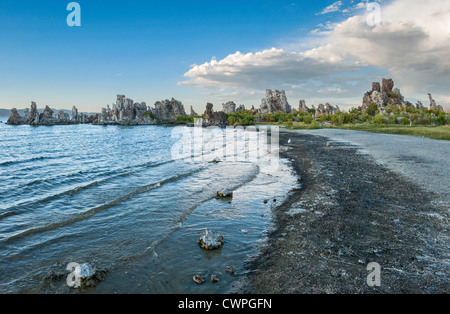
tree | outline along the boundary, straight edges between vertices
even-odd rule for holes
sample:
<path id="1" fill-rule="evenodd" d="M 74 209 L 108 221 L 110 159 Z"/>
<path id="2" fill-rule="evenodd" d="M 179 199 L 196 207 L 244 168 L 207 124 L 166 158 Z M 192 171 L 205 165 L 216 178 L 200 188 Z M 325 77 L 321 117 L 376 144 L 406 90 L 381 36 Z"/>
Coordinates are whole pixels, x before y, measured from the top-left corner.
<path id="1" fill-rule="evenodd" d="M 378 112 L 378 106 L 377 104 L 372 102 L 369 106 L 366 111 L 367 114 L 371 116 L 375 116 Z"/>

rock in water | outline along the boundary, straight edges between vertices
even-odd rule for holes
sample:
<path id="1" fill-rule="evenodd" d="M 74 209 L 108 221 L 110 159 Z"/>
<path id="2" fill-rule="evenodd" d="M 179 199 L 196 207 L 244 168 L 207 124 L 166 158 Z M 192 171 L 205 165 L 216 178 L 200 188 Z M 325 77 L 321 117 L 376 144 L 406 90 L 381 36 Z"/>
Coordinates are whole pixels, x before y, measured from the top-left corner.
<path id="1" fill-rule="evenodd" d="M 199 274 L 198 274 L 193 277 L 193 281 L 197 284 L 200 285 L 204 283 L 204 281 L 203 277 Z"/>
<path id="2" fill-rule="evenodd" d="M 217 191 L 217 196 L 220 198 L 229 198 L 233 196 L 233 191 L 226 189 L 225 190 L 219 191 Z"/>
<path id="3" fill-rule="evenodd" d="M 158 119 L 159 120 L 165 122 L 173 122 L 177 121 L 178 116 L 186 117 L 186 113 L 184 107 L 181 102 L 176 100 L 173 98 L 170 100 L 167 99 L 163 101 L 159 101 L 155 103 L 155 109 L 153 109 L 153 112 Z"/>
<path id="4" fill-rule="evenodd" d="M 93 287 L 97 285 L 101 282 L 105 280 L 106 276 L 107 270 L 103 270 L 99 271 L 97 270 L 95 265 L 91 263 L 85 263 L 77 266 L 74 271 L 73 274 L 76 280 L 72 282 L 68 282 L 69 286 L 74 288 L 87 287 Z"/>
<path id="5" fill-rule="evenodd" d="M 198 240 L 198 243 L 202 249 L 210 250 L 217 249 L 222 247 L 224 243 L 223 236 L 220 232 L 207 229 L 207 231 L 206 229 Z"/>
<path id="6" fill-rule="evenodd" d="M 13 108 L 11 111 L 11 115 L 8 120 L 7 123 L 7 124 L 12 125 L 19 125 L 23 123 L 23 119 L 22 118 L 19 114 L 16 108 Z"/>

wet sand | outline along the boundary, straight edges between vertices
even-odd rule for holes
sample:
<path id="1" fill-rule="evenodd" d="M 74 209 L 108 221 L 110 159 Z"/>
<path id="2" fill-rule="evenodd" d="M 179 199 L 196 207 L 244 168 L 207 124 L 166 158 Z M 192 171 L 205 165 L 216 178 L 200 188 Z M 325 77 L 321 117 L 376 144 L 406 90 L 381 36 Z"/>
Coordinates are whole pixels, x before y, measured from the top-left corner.
<path id="1" fill-rule="evenodd" d="M 270 234 L 268 243 L 259 256 L 246 265 L 250 273 L 241 277 L 232 289 L 232 293 L 277 294 L 337 293 L 449 293 L 448 277 L 450 273 L 449 240 L 449 201 L 440 194 L 427 190 L 415 180 L 398 172 L 379 162 L 370 154 L 362 154 L 359 147 L 348 143 L 332 141 L 327 137 L 298 132 L 281 132 L 280 144 L 289 148 L 282 153 L 282 157 L 290 159 L 301 184 L 301 189 L 291 192 L 287 201 L 274 210 L 275 230 Z M 369 287 L 367 283 L 368 263 L 377 262 L 381 267 L 381 287 Z M 424 165 L 416 163 L 422 172 Z"/>

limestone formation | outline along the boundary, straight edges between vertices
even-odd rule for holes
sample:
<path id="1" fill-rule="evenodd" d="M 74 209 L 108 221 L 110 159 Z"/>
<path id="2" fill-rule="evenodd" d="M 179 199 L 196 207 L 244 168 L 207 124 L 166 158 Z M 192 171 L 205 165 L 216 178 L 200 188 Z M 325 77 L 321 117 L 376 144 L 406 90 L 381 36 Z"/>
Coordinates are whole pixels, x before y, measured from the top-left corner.
<path id="1" fill-rule="evenodd" d="M 428 97 L 429 95 L 430 104 L 429 108 L 432 110 L 436 110 L 437 109 L 437 105 L 435 100 L 433 98 L 431 94 L 429 92 Z"/>
<path id="2" fill-rule="evenodd" d="M 97 115 L 89 116 L 85 114 L 78 114 L 78 109 L 74 106 L 72 109 L 72 117 L 65 111 L 61 110 L 55 115 L 52 109 L 48 106 L 46 106 L 43 112 L 39 114 L 36 103 L 32 101 L 31 108 L 26 108 L 24 113 L 24 117 L 19 119 L 20 115 L 16 111 L 12 113 L 11 120 L 10 122 L 15 124 L 38 125 L 61 125 L 83 123 L 92 123 L 97 122 L 98 118 Z"/>
<path id="3" fill-rule="evenodd" d="M 376 82 L 372 83 L 372 90 L 364 94 L 362 106 L 363 111 L 367 110 L 372 103 L 375 103 L 382 111 L 388 104 L 393 105 L 405 105 L 404 97 L 403 96 L 398 88 L 394 88 L 394 81 L 391 79 L 382 78 L 382 83 Z"/>
<path id="4" fill-rule="evenodd" d="M 93 119 L 93 123 L 106 124 L 133 125 L 147 125 L 156 124 L 156 121 L 152 118 L 153 114 L 147 106 L 146 102 L 137 103 L 123 95 L 117 95 L 116 103 L 112 105 L 112 109 L 108 104 L 106 108 L 102 108 L 101 113 L 99 114 L 97 119 Z M 86 119 L 86 117 L 80 116 L 79 120 L 80 119 Z"/>
<path id="5" fill-rule="evenodd" d="M 173 98 L 170 100 L 159 101 L 155 103 L 155 107 L 152 111 L 159 121 L 166 122 L 173 122 L 177 121 L 178 116 L 186 116 L 186 113 L 184 107 L 181 102 L 176 100 Z"/>
<path id="6" fill-rule="evenodd" d="M 7 124 L 12 125 L 19 125 L 23 124 L 23 119 L 18 113 L 16 108 L 13 108 L 11 111 L 11 115 L 8 120 L 7 123 Z"/>
<path id="7" fill-rule="evenodd" d="M 392 79 L 387 79 L 383 78 L 382 81 L 382 86 L 381 91 L 385 93 L 390 96 L 391 92 L 392 93 L 394 85 L 394 83 Z"/>
<path id="8" fill-rule="evenodd" d="M 306 104 L 305 100 L 300 100 L 299 105 L 299 111 L 302 113 L 309 113 L 310 111 L 310 110 L 306 105 Z"/>
<path id="9" fill-rule="evenodd" d="M 35 102 L 31 102 L 31 110 L 30 110 L 27 108 L 26 107 L 25 114 L 24 123 L 26 124 L 35 125 L 39 124 L 40 115 L 38 111 L 37 110 L 37 106 Z"/>
<path id="10" fill-rule="evenodd" d="M 192 105 L 190 108 L 190 115 L 191 117 L 195 117 L 199 115 L 194 111 L 193 106 Z"/>
<path id="11" fill-rule="evenodd" d="M 45 125 L 53 125 L 57 124 L 57 119 L 53 117 L 54 111 L 47 105 L 44 110 L 42 114 L 41 112 L 39 119 L 39 123 Z"/>
<path id="12" fill-rule="evenodd" d="M 222 105 L 223 107 L 223 112 L 225 112 L 227 114 L 231 114 L 235 112 L 236 112 L 236 104 L 232 101 L 231 101 Z"/>
<path id="13" fill-rule="evenodd" d="M 240 106 L 236 108 L 235 112 L 240 113 L 241 113 L 245 110 L 246 110 L 245 106 L 241 104 L 242 105 L 238 105 Z"/>
<path id="14" fill-rule="evenodd" d="M 279 111 L 286 113 L 291 113 L 291 107 L 288 102 L 284 90 L 274 90 L 274 91 L 267 88 L 265 98 L 263 98 L 261 104 L 260 109 L 260 113 L 263 114 L 274 113 Z"/>
<path id="15" fill-rule="evenodd" d="M 339 112 L 340 110 L 338 106 L 335 107 L 331 105 L 328 103 L 324 104 L 326 105 L 320 104 L 319 104 L 317 109 L 316 110 L 316 114 L 319 115 L 326 115 L 335 114 Z"/>
<path id="16" fill-rule="evenodd" d="M 205 127 L 211 126 L 226 127 L 227 123 L 228 125 L 228 120 L 226 114 L 222 111 L 218 112 L 214 112 L 213 109 L 213 104 L 211 103 L 207 103 L 206 109 L 204 115 L 204 117 L 203 126 L 207 126 Z"/>
<path id="17" fill-rule="evenodd" d="M 72 109 L 71 121 L 74 123 L 78 123 L 79 116 L 78 115 L 78 111 L 76 107 L 74 105 Z"/>

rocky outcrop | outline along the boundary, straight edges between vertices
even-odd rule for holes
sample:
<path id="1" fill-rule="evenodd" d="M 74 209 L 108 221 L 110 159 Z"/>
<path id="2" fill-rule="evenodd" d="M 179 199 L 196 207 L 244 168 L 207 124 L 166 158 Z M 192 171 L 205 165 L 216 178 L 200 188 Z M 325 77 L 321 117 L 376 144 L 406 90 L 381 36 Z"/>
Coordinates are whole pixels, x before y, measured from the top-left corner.
<path id="1" fill-rule="evenodd" d="M 262 100 L 260 108 L 260 113 L 263 114 L 274 113 L 279 111 L 286 113 L 291 113 L 291 107 L 288 102 L 284 90 L 277 90 L 271 91 L 273 90 L 268 89 L 265 96 Z"/>
<path id="2" fill-rule="evenodd" d="M 197 117 L 198 115 L 194 110 L 192 105 L 190 108 L 190 116 L 193 117 Z"/>
<path id="3" fill-rule="evenodd" d="M 70 118 L 69 114 L 68 114 L 63 111 L 59 111 L 56 116 L 56 119 L 61 123 L 69 124 L 70 122 Z"/>
<path id="4" fill-rule="evenodd" d="M 55 116 L 53 110 L 48 106 L 46 106 L 43 112 L 39 114 L 36 103 L 32 101 L 31 108 L 25 109 L 24 115 L 23 119 L 18 113 L 16 109 L 12 114 L 10 118 L 9 124 L 13 124 L 18 125 L 18 124 L 33 125 L 61 125 L 83 123 L 95 123 L 98 119 L 97 115 L 88 116 L 87 114 L 83 114 L 79 115 L 77 110 L 75 106 L 73 107 L 72 112 L 72 116 L 65 112 L 66 111 L 60 110 Z"/>
<path id="5" fill-rule="evenodd" d="M 228 123 L 228 121 L 226 113 L 222 111 L 218 112 L 214 112 L 213 109 L 213 104 L 211 103 L 207 103 L 206 108 L 204 115 L 203 127 L 204 126 L 206 127 L 211 126 L 226 127 Z"/>
<path id="6" fill-rule="evenodd" d="M 382 78 L 382 84 L 376 82 L 372 83 L 372 89 L 370 92 L 366 92 L 363 98 L 362 109 L 363 111 L 367 110 L 372 103 L 376 103 L 379 108 L 384 109 L 388 104 L 393 105 L 405 105 L 404 98 L 398 88 L 394 88 L 394 82 L 392 79 L 388 79 Z"/>
<path id="7" fill-rule="evenodd" d="M 429 92 L 428 96 L 430 101 L 430 106 L 428 107 L 432 110 L 438 109 L 437 108 L 437 106 L 435 100 L 433 99 L 431 94 Z"/>
<path id="8" fill-rule="evenodd" d="M 245 106 L 241 104 L 242 105 L 238 105 L 240 106 L 236 108 L 235 112 L 240 113 L 241 113 L 246 110 Z"/>
<path id="9" fill-rule="evenodd" d="M 156 124 L 156 120 L 151 116 L 154 116 L 150 110 L 145 102 L 137 103 L 123 95 L 117 95 L 116 103 L 112 104 L 112 108 L 108 105 L 106 108 L 102 108 L 101 112 L 98 116 L 98 120 L 93 123 L 104 124 L 134 125 L 147 125 Z"/>
<path id="10" fill-rule="evenodd" d="M 7 122 L 7 124 L 12 125 L 20 125 L 24 123 L 23 119 L 18 113 L 16 108 L 14 108 L 11 110 L 11 114 Z"/>
<path id="11" fill-rule="evenodd" d="M 320 104 L 319 104 L 317 109 L 316 110 L 316 115 L 326 115 L 335 114 L 339 112 L 340 110 L 338 106 L 335 107 L 331 105 L 328 103 L 324 104 L 326 105 Z"/>
<path id="12" fill-rule="evenodd" d="M 306 104 L 305 100 L 300 100 L 299 105 L 299 112 L 304 113 L 306 114 L 310 112 L 310 110 L 306 105 Z"/>
<path id="13" fill-rule="evenodd" d="M 231 101 L 224 104 L 222 104 L 223 108 L 223 112 L 225 112 L 227 114 L 231 114 L 235 112 L 236 112 L 236 104 L 232 101 Z"/>
<path id="14" fill-rule="evenodd" d="M 39 123 L 40 116 L 38 111 L 37 110 L 37 106 L 35 102 L 31 102 L 31 109 L 26 108 L 25 112 L 24 123 L 32 125 L 38 125 Z"/>
<path id="15" fill-rule="evenodd" d="M 79 116 L 78 115 L 78 110 L 74 105 L 72 109 L 71 121 L 74 123 L 78 123 Z"/>
<path id="16" fill-rule="evenodd" d="M 56 119 L 54 119 L 53 114 L 54 113 L 52 109 L 48 106 L 46 106 L 43 113 L 40 114 L 39 123 L 45 125 L 52 125 L 56 124 Z"/>
<path id="17" fill-rule="evenodd" d="M 173 98 L 170 100 L 159 101 L 155 103 L 155 107 L 152 111 L 159 121 L 166 122 L 173 122 L 177 121 L 178 116 L 186 116 L 186 113 L 184 107 L 181 102 L 176 100 Z"/>

